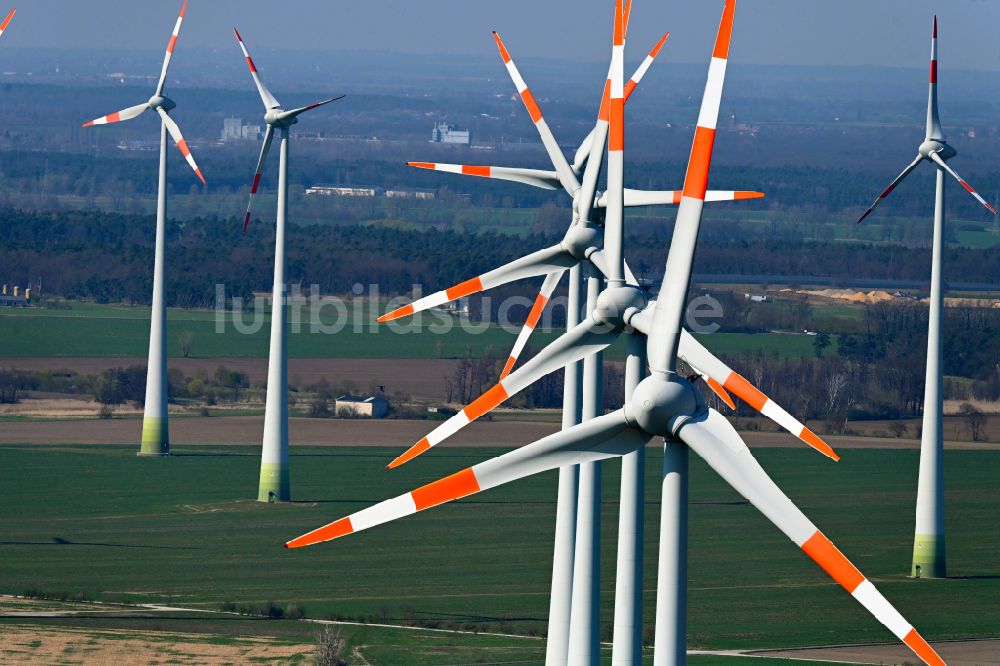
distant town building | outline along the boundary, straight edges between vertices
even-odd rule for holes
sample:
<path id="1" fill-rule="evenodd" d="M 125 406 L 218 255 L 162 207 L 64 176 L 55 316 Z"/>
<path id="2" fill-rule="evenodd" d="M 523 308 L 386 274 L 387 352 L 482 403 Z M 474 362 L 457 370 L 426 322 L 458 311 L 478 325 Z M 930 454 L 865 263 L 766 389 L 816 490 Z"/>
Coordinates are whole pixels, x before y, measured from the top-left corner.
<path id="1" fill-rule="evenodd" d="M 335 415 L 340 417 L 384 418 L 388 413 L 389 402 L 381 390 L 374 395 L 369 397 L 358 396 L 349 394 L 338 397 L 335 402 Z"/>
<path id="2" fill-rule="evenodd" d="M 411 198 L 416 199 L 431 200 L 435 198 L 436 194 L 433 190 L 407 189 L 394 189 L 392 190 L 385 190 L 384 196 L 388 198 Z"/>
<path id="3" fill-rule="evenodd" d="M 469 145 L 471 141 L 471 134 L 470 130 L 456 130 L 454 126 L 447 123 L 438 123 L 432 131 L 432 135 L 431 142 L 450 144 Z"/>
<path id="4" fill-rule="evenodd" d="M 237 141 L 256 140 L 260 135 L 260 125 L 252 125 L 248 124 L 244 125 L 242 119 L 237 117 L 230 117 L 224 119 L 223 127 L 220 139 L 224 142 Z"/>
<path id="5" fill-rule="evenodd" d="M 306 189 L 305 194 L 310 195 L 337 196 L 358 197 L 372 198 L 376 196 L 377 190 L 373 188 L 346 186 L 322 185 L 315 185 Z"/>

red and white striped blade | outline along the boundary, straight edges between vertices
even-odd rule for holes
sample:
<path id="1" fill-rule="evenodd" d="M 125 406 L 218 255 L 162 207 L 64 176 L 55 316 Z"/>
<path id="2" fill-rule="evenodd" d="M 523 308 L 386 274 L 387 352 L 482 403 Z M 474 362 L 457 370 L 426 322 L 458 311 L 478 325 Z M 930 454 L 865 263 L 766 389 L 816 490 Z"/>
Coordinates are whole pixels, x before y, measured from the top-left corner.
<path id="1" fill-rule="evenodd" d="M 921 659 L 932 666 L 944 666 L 944 662 L 933 649 L 861 572 L 854 566 L 778 487 L 758 463 L 731 424 L 716 411 L 710 410 L 705 414 L 691 419 L 681 427 L 678 436 L 738 492 L 748 500 L 805 553 Z"/>
<path id="2" fill-rule="evenodd" d="M 503 61 L 522 101 L 532 120 L 565 191 L 572 196 L 579 187 L 579 183 L 566 158 L 547 124 L 537 103 L 530 89 L 525 82 L 498 33 L 493 32 L 494 38 Z"/>
<path id="3" fill-rule="evenodd" d="M 521 279 L 540 276 L 572 267 L 579 262 L 559 244 L 543 249 L 456 285 L 448 289 L 437 292 L 394 310 L 378 318 L 378 322 L 385 322 L 443 305 L 457 299 Z"/>
<path id="4" fill-rule="evenodd" d="M 957 180 L 962 187 L 968 192 L 982 205 L 993 214 L 997 214 L 997 210 L 980 195 L 940 157 L 937 153 L 933 153 L 930 158 L 943 170 Z"/>
<path id="5" fill-rule="evenodd" d="M 266 131 L 251 188 L 250 195 L 243 226 L 243 232 L 246 233 L 251 217 L 251 211 L 260 183 L 265 162 L 273 139 L 274 131 L 273 126 L 268 125 Z"/>
<path id="6" fill-rule="evenodd" d="M 902 171 L 877 198 L 858 220 L 859 224 L 865 220 L 896 188 L 925 158 L 921 155 L 918 155 L 915 160 Z"/>
<path id="7" fill-rule="evenodd" d="M 939 121 L 937 88 L 938 80 L 938 35 L 937 16 L 935 15 L 933 21 L 929 79 L 929 90 L 926 133 L 926 139 L 943 140 L 943 133 Z"/>
<path id="8" fill-rule="evenodd" d="M 17 10 L 15 8 L 10 10 L 10 11 L 0 25 L 0 36 L 4 33 L 15 14 Z"/>
<path id="9" fill-rule="evenodd" d="M 450 173 L 523 183 L 543 189 L 554 190 L 562 188 L 558 174 L 554 171 L 506 167 L 468 165 L 421 162 L 408 162 L 407 166 Z"/>
<path id="10" fill-rule="evenodd" d="M 279 108 L 280 104 L 267 88 L 263 82 L 260 76 L 253 60 L 238 30 L 234 26 L 233 30 L 242 51 L 246 60 L 252 77 L 264 105 L 267 110 Z"/>
<path id="11" fill-rule="evenodd" d="M 465 497 L 530 476 L 561 467 L 626 455 L 646 445 L 651 436 L 629 426 L 625 419 L 623 409 L 556 433 L 533 443 L 478 464 L 405 494 L 362 510 L 287 542 L 286 547 L 297 548 L 335 539 L 411 515 L 419 511 Z"/>
<path id="12" fill-rule="evenodd" d="M 520 355 L 526 346 L 529 339 L 536 327 L 546 306 L 565 271 L 557 271 L 547 275 L 512 349 L 499 378 L 501 380 L 505 379 L 513 369 Z"/>
<path id="13" fill-rule="evenodd" d="M 204 185 L 206 182 L 204 176 L 195 161 L 187 144 L 182 135 L 179 127 L 167 113 L 163 108 L 156 108 L 166 126 L 168 131 L 187 162 Z"/>
<path id="14" fill-rule="evenodd" d="M 666 191 L 654 191 L 638 190 L 626 188 L 624 192 L 624 207 L 633 207 L 667 205 L 677 205 L 681 202 L 682 190 Z M 748 191 L 742 191 L 708 190 L 705 195 L 705 203 L 722 202 L 762 198 L 766 195 L 762 192 Z M 596 202 L 596 207 L 605 207 L 607 203 L 606 192 Z"/>
<path id="15" fill-rule="evenodd" d="M 160 77 L 156 89 L 156 95 L 162 95 L 164 88 L 169 67 L 186 11 L 187 0 L 184 0 L 179 14 L 166 49 L 165 56 L 162 65 Z"/>
<path id="16" fill-rule="evenodd" d="M 589 318 L 561 336 L 538 354 L 434 430 L 389 464 L 390 469 L 400 466 L 453 435 L 466 426 L 494 409 L 510 397 L 518 393 L 545 376 L 607 348 L 618 338 L 620 331 L 610 330 L 604 325 L 598 324 Z"/>
<path id="17" fill-rule="evenodd" d="M 110 124 L 135 118 L 150 108 L 146 102 L 96 119 L 83 124 L 83 127 L 98 125 Z"/>
<path id="18" fill-rule="evenodd" d="M 805 443 L 835 461 L 839 460 L 838 454 L 818 436 L 740 375 L 734 371 L 702 345 L 693 335 L 682 329 L 678 350 L 678 356 L 698 372 L 714 381 L 718 385 L 709 384 L 714 391 L 735 409 L 735 405 L 722 394 L 728 392 L 739 398 L 763 415 L 769 418 Z"/>

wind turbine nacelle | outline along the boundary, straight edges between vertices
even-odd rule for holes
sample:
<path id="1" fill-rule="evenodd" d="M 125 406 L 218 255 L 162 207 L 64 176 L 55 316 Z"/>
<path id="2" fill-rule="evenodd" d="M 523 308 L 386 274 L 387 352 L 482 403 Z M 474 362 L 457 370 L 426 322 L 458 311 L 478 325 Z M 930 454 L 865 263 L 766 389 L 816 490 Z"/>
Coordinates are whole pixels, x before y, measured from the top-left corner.
<path id="1" fill-rule="evenodd" d="M 272 126 L 282 128 L 286 128 L 298 122 L 298 116 L 289 115 L 289 112 L 279 108 L 267 110 L 265 117 L 265 123 Z"/>
<path id="2" fill-rule="evenodd" d="M 149 99 L 148 104 L 151 109 L 155 110 L 161 108 L 165 111 L 170 111 L 176 107 L 176 103 L 171 99 L 161 95 L 154 95 Z"/>
<path id="3" fill-rule="evenodd" d="M 592 316 L 595 321 L 603 323 L 615 328 L 624 328 L 632 317 L 642 311 L 648 305 L 648 299 L 645 293 L 633 286 L 621 286 L 619 287 L 611 287 L 602 291 L 598 297 Z"/>
<path id="4" fill-rule="evenodd" d="M 703 413 L 707 409 L 701 394 L 685 379 L 674 374 L 665 379 L 661 376 L 647 376 L 635 389 L 631 398 L 625 405 L 625 413 L 627 420 L 647 432 L 665 437 L 675 435 L 684 424 L 692 418 Z"/>
<path id="5" fill-rule="evenodd" d="M 575 258 L 581 261 L 586 260 L 590 253 L 603 246 L 603 232 L 599 229 L 589 225 L 575 224 L 566 234 L 561 243 L 562 247 Z"/>
<path id="6" fill-rule="evenodd" d="M 918 149 L 921 155 L 929 159 L 931 154 L 937 153 L 943 160 L 949 160 L 957 155 L 957 151 L 943 140 L 930 139 L 923 142 Z"/>

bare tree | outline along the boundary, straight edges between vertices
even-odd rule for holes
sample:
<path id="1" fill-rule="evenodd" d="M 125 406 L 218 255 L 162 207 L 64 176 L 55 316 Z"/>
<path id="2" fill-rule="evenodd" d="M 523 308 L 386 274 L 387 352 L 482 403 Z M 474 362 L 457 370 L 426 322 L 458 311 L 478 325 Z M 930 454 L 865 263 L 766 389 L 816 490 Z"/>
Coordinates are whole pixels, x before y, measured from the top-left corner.
<path id="1" fill-rule="evenodd" d="M 962 404 L 960 410 L 962 415 L 965 419 L 970 431 L 973 441 L 983 441 L 985 437 L 982 431 L 987 419 L 986 415 L 973 404 L 967 402 Z"/>
<path id="2" fill-rule="evenodd" d="M 184 330 L 179 334 L 178 339 L 181 348 L 182 354 L 184 358 L 189 358 L 193 347 L 194 335 L 190 330 Z"/>
<path id="3" fill-rule="evenodd" d="M 340 631 L 329 625 L 327 625 L 319 635 L 315 656 L 315 662 L 316 666 L 348 666 L 348 662 L 343 659 L 344 652 L 346 648 L 346 643 L 345 639 L 341 638 Z"/>

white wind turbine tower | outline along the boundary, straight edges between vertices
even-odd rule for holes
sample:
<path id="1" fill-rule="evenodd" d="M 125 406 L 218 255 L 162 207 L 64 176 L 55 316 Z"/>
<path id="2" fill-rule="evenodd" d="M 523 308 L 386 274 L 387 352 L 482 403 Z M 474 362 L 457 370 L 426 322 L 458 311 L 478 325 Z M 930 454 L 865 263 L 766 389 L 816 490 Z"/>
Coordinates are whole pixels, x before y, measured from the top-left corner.
<path id="1" fill-rule="evenodd" d="M 660 292 L 654 303 L 640 290 L 624 283 L 620 247 L 609 243 L 605 265 L 610 267 L 609 284 L 589 317 L 506 378 L 477 408 L 482 410 L 549 373 L 609 346 L 623 334 L 646 347 L 651 375 L 637 383 L 622 408 L 544 438 L 328 524 L 286 543 L 286 547 L 296 548 L 346 536 L 435 506 L 549 470 L 631 454 L 645 447 L 654 436 L 666 439 L 667 457 L 678 464 L 665 469 L 662 506 L 668 509 L 662 517 L 657 598 L 655 665 L 685 663 L 686 543 L 686 459 L 690 447 L 894 634 L 926 662 L 935 666 L 945 663 L 908 622 L 785 495 L 760 466 L 730 422 L 705 404 L 699 392 L 678 371 L 678 360 L 685 359 L 771 417 L 790 430 L 801 425 L 690 338 L 681 328 L 707 185 L 737 0 L 727 0 L 714 50 Z M 623 125 L 613 112 L 609 150 L 624 148 Z M 609 215 L 614 223 L 622 219 L 622 193 L 609 193 Z M 836 456 L 822 441 L 804 429 L 798 435 L 829 456 Z M 468 415 L 445 426 L 453 433 L 469 420 Z M 636 604 L 636 597 L 618 595 L 615 603 Z M 595 654 L 570 662 L 574 665 L 595 663 Z M 618 0 L 616 34 L 624 34 Z M 618 663 L 639 664 L 633 656 L 624 654 Z"/>
<path id="2" fill-rule="evenodd" d="M 119 111 L 84 124 L 84 127 L 107 124 L 133 119 L 148 110 L 155 110 L 161 118 L 159 177 L 153 287 L 149 351 L 144 413 L 140 456 L 169 455 L 167 363 L 166 346 L 165 267 L 166 175 L 167 163 L 167 134 L 169 133 L 190 166 L 204 185 L 205 179 L 197 165 L 178 126 L 168 114 L 177 104 L 163 94 L 168 70 L 184 17 L 187 1 L 184 1 L 167 47 L 155 93 L 147 102 Z"/>
<path id="3" fill-rule="evenodd" d="M 560 468 L 546 664 L 566 664 L 573 642 L 576 659 L 581 650 L 596 651 L 599 637 L 598 588 L 591 583 L 599 574 L 598 540 L 599 514 L 598 468 L 591 464 L 582 469 L 576 466 Z M 608 135 L 612 108 L 623 107 L 666 42 L 669 32 L 657 42 L 628 81 L 613 87 L 618 95 L 612 105 L 612 68 L 606 81 L 595 127 L 577 149 L 572 166 L 565 159 L 532 94 L 498 34 L 493 33 L 500 55 L 532 120 L 553 165 L 553 170 L 415 162 L 409 166 L 458 174 L 518 182 L 545 189 L 563 189 L 574 201 L 572 221 L 567 236 L 599 223 L 610 198 L 596 190 Z M 623 458 L 622 503 L 618 528 L 622 535 L 618 572 L 620 594 L 633 595 L 641 593 L 644 452 L 640 450 Z M 565 366 L 563 425 L 565 429 L 595 415 L 600 408 L 600 357 L 594 354 L 582 370 L 577 362 Z M 380 321 L 390 320 L 483 290 L 485 281 L 496 275 L 494 286 L 517 279 L 526 268 L 532 276 L 546 273 L 546 269 L 524 264 L 536 254 L 435 294 L 383 316 Z M 502 380 L 512 371 L 565 269 L 548 273 L 500 376 Z M 615 655 L 641 652 L 641 614 L 624 603 L 618 607 L 631 610 L 615 616 Z M 680 201 L 681 191 L 646 191 L 618 188 L 624 195 L 624 206 L 677 205 Z M 571 329 L 579 323 L 581 294 L 580 265 L 569 269 L 567 328 Z M 763 193 L 744 191 L 712 191 L 705 193 L 708 201 L 729 201 L 763 197 Z M 629 355 L 625 383 L 634 387 L 644 370 L 641 353 Z M 441 439 L 440 431 L 429 441 L 421 441 L 389 466 L 401 465 Z M 613 63 L 623 59 L 622 43 L 627 30 L 630 4 L 625 4 L 622 34 L 617 34 L 612 56 Z M 588 304 L 592 310 L 599 280 L 588 277 Z M 735 408 L 726 391 L 709 377 L 704 376 L 721 398 Z M 582 252 L 591 264 L 600 265 L 600 257 L 589 250 Z M 573 576 L 576 567 L 590 571 L 591 575 Z M 637 284 L 626 266 L 624 275 L 629 284 Z M 612 168 L 610 176 L 621 180 L 621 170 Z M 614 229 L 622 225 L 613 223 L 604 226 Z"/>
<path id="4" fill-rule="evenodd" d="M 943 305 L 942 257 L 945 229 L 945 175 L 950 175 L 983 206 L 995 215 L 997 211 L 945 162 L 957 155 L 957 151 L 945 141 L 938 116 L 937 85 L 938 74 L 937 16 L 933 20 L 928 103 L 925 141 L 919 146 L 917 157 L 879 196 L 860 218 L 859 224 L 923 161 L 929 160 L 937 166 L 936 180 L 931 283 L 925 386 L 914 544 L 911 571 L 913 577 L 942 578 L 946 576 L 946 561 L 944 513 L 943 463 L 944 444 L 943 425 L 942 313 Z"/>
<path id="5" fill-rule="evenodd" d="M 287 177 L 290 128 L 302 113 L 337 100 L 340 96 L 303 107 L 285 110 L 265 86 L 251 57 L 238 31 L 234 27 L 234 33 L 247 62 L 252 77 L 265 108 L 264 119 L 267 127 L 253 181 L 243 226 L 244 234 L 247 229 L 255 196 L 258 191 L 264 165 L 276 128 L 281 131 L 278 193 L 269 357 L 261 467 L 259 480 L 258 501 L 264 502 L 273 501 L 285 502 L 290 500 L 290 481 L 288 463 L 287 334 L 285 240 L 288 188 Z"/>

